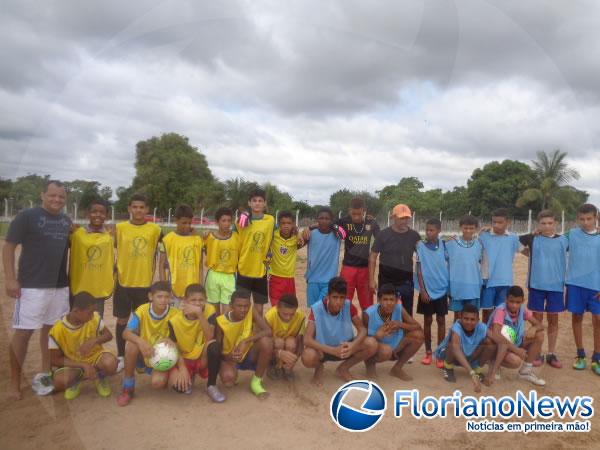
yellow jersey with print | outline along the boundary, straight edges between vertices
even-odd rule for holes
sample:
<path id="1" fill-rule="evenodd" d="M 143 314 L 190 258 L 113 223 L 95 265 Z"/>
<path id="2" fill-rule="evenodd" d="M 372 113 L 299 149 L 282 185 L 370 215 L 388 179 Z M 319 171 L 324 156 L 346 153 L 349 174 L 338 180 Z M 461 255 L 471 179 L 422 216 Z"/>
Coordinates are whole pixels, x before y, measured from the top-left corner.
<path id="1" fill-rule="evenodd" d="M 239 235 L 236 231 L 233 231 L 228 239 L 219 238 L 212 233 L 207 234 L 205 245 L 206 251 L 206 264 L 209 269 L 218 272 L 232 274 L 237 271 L 240 244 Z"/>
<path id="2" fill-rule="evenodd" d="M 169 305 L 164 313 L 159 316 L 155 314 L 151 307 L 152 303 L 148 302 L 138 307 L 132 315 L 136 316 L 131 318 L 127 326 L 131 330 L 135 332 L 143 339 L 151 345 L 155 344 L 161 340 L 169 337 L 169 331 L 168 322 L 178 313 L 178 309 Z"/>
<path id="3" fill-rule="evenodd" d="M 266 272 L 265 260 L 270 249 L 275 227 L 275 220 L 273 216 L 265 214 L 260 218 L 253 218 L 245 228 L 236 227 L 240 237 L 240 253 L 238 265 L 238 273 L 246 277 L 257 278 L 265 277 Z"/>
<path id="4" fill-rule="evenodd" d="M 223 334 L 222 351 L 222 355 L 229 355 L 241 341 L 251 336 L 253 332 L 253 323 L 252 308 L 250 308 L 244 319 L 240 321 L 233 321 L 230 319 L 231 311 L 217 317 L 217 324 L 220 328 Z M 244 354 L 242 360 L 246 356 L 252 345 L 250 345 Z"/>
<path id="5" fill-rule="evenodd" d="M 164 236 L 162 240 L 162 244 L 167 258 L 173 294 L 179 298 L 183 298 L 187 287 L 191 284 L 202 282 L 201 262 L 203 243 L 202 237 L 198 235 L 180 235 L 173 231 Z"/>
<path id="6" fill-rule="evenodd" d="M 294 234 L 288 238 L 281 237 L 279 228 L 274 232 L 270 250 L 271 255 L 270 264 L 270 273 L 275 276 L 287 278 L 293 278 L 295 274 L 297 252 L 298 240 L 298 236 Z"/>
<path id="7" fill-rule="evenodd" d="M 303 335 L 305 330 L 305 317 L 304 313 L 297 309 L 289 322 L 284 322 L 279 315 L 276 307 L 271 307 L 265 315 L 265 319 L 272 331 L 274 337 L 282 338 L 295 337 L 299 335 Z"/>
<path id="8" fill-rule="evenodd" d="M 99 314 L 94 312 L 92 319 L 78 326 L 71 324 L 68 320 L 66 316 L 56 322 L 49 331 L 49 349 L 59 349 L 65 357 L 74 361 L 87 363 L 93 365 L 97 362 L 102 353 L 107 352 L 101 344 L 96 344 L 87 355 L 82 355 L 79 351 L 80 346 L 88 340 L 99 336 L 104 328 L 104 324 Z"/>
<path id="9" fill-rule="evenodd" d="M 152 283 L 155 266 L 155 260 L 157 245 L 161 235 L 161 228 L 157 225 L 153 223 L 146 223 L 142 225 L 136 225 L 127 221 L 116 224 L 117 266 L 117 272 L 119 284 L 124 287 L 149 287 Z"/>
<path id="10" fill-rule="evenodd" d="M 170 333 L 172 340 L 176 343 L 181 356 L 186 359 L 194 360 L 200 358 L 206 343 L 206 339 L 199 320 L 197 319 L 188 319 L 181 310 L 169 320 Z M 216 310 L 212 304 L 205 304 L 204 311 L 204 317 L 208 320 L 216 314 Z"/>
<path id="11" fill-rule="evenodd" d="M 107 298 L 112 295 L 114 287 L 114 240 L 111 234 L 106 231 L 98 232 L 90 231 L 84 227 L 79 227 L 70 236 L 69 277 L 71 295 L 86 291 L 96 298 Z"/>

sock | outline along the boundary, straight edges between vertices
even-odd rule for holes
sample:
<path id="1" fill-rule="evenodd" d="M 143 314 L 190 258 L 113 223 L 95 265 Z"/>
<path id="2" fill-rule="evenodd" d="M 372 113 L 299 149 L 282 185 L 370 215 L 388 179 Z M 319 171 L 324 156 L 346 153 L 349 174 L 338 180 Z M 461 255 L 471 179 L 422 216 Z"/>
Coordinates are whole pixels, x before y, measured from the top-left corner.
<path id="1" fill-rule="evenodd" d="M 594 351 L 592 358 L 592 362 L 600 362 L 600 352 L 598 352 Z"/>
<path id="2" fill-rule="evenodd" d="M 126 324 L 122 325 L 117 323 L 116 326 L 116 340 L 118 352 L 118 356 L 123 357 L 125 352 L 125 341 L 122 336 L 123 332 L 126 328 Z"/>
<path id="3" fill-rule="evenodd" d="M 135 387 L 135 378 L 129 378 L 125 377 L 123 381 L 123 388 L 126 389 L 134 389 Z"/>
<path id="4" fill-rule="evenodd" d="M 532 363 L 524 362 L 522 366 L 520 371 L 521 373 L 525 373 L 531 371 L 533 366 L 533 364 Z"/>
<path id="5" fill-rule="evenodd" d="M 216 385 L 217 378 L 220 367 L 221 356 L 220 353 L 221 353 L 219 345 L 216 341 L 212 341 L 214 342 L 209 343 L 207 349 L 207 359 L 208 373 L 207 386 Z"/>
<path id="6" fill-rule="evenodd" d="M 585 350 L 582 348 L 578 348 L 577 351 L 577 358 L 584 358 L 586 357 Z"/>

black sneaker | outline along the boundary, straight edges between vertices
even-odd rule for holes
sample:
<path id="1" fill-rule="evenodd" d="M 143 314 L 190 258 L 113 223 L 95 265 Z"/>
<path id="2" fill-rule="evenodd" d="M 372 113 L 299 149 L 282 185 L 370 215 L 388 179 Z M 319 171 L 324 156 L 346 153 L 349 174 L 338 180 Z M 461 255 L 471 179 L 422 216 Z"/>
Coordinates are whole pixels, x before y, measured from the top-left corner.
<path id="1" fill-rule="evenodd" d="M 442 369 L 444 379 L 448 382 L 454 383 L 456 380 L 454 369 L 443 368 L 445 369 Z"/>

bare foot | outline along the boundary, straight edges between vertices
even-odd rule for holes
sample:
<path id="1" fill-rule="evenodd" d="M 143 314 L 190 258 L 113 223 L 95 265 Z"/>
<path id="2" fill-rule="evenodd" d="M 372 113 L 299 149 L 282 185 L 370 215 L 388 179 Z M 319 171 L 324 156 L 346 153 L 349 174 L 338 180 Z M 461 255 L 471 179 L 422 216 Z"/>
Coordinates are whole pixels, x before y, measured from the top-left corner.
<path id="1" fill-rule="evenodd" d="M 312 384 L 319 387 L 323 386 L 323 379 L 324 365 L 319 363 L 319 367 L 315 368 L 314 374 L 311 380 Z"/>
<path id="2" fill-rule="evenodd" d="M 390 371 L 390 375 L 391 375 L 400 379 L 404 381 L 412 381 L 413 377 L 409 375 L 401 368 L 392 368 Z"/>
<path id="3" fill-rule="evenodd" d="M 347 382 L 351 381 L 355 379 L 353 375 L 349 372 L 349 370 L 344 368 L 343 369 L 341 365 L 339 365 L 335 372 L 338 377 Z"/>
<path id="4" fill-rule="evenodd" d="M 11 385 L 9 385 L 7 392 L 7 396 L 8 400 L 13 401 L 17 401 L 22 399 L 23 398 L 22 393 L 20 389 L 20 387 Z"/>

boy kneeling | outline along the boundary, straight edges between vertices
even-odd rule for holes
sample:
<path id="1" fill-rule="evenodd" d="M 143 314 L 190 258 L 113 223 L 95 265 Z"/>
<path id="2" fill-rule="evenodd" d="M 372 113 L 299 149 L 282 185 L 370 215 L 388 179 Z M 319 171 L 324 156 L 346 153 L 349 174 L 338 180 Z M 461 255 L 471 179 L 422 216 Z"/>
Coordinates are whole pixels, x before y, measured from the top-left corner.
<path id="1" fill-rule="evenodd" d="M 298 300 L 295 294 L 284 294 L 280 297 L 276 306 L 268 310 L 265 316 L 265 320 L 271 329 L 273 336 L 274 354 L 273 365 L 270 369 L 269 374 L 270 378 L 276 379 L 283 376 L 286 379 L 294 379 L 293 369 L 301 354 L 303 349 L 303 336 L 305 332 L 305 316 L 303 312 L 298 310 Z"/>
<path id="2" fill-rule="evenodd" d="M 191 394 L 195 375 L 199 375 L 204 378 L 208 377 L 207 386 L 207 394 L 215 402 L 220 403 L 226 400 L 216 385 L 216 380 L 220 365 L 220 349 L 218 344 L 214 339 L 214 326 L 216 322 L 216 308 L 212 305 L 207 303 L 205 288 L 199 284 L 191 284 L 186 288 L 184 297 L 181 301 L 181 310 L 168 322 L 170 338 L 177 346 L 180 356 L 176 365 L 169 372 L 169 383 L 177 392 Z"/>
<path id="3" fill-rule="evenodd" d="M 323 382 L 324 361 L 343 361 L 336 369 L 336 374 L 345 381 L 350 381 L 354 378 L 348 370 L 353 366 L 372 357 L 377 351 L 377 342 L 373 340 L 365 340 L 367 331 L 350 300 L 346 299 L 347 284 L 343 277 L 334 277 L 329 281 L 327 297 L 312 306 L 305 335 L 305 348 L 302 354 L 302 361 L 306 368 L 315 368 L 312 383 L 321 386 Z M 354 336 L 353 324 L 358 334 Z"/>
<path id="4" fill-rule="evenodd" d="M 489 319 L 488 324 L 489 329 L 492 333 L 494 339 L 498 344 L 498 353 L 495 363 L 486 377 L 486 384 L 492 385 L 494 375 L 500 366 L 514 369 L 519 368 L 519 377 L 528 381 L 535 385 L 542 386 L 546 384 L 544 380 L 538 377 L 533 371 L 533 362 L 539 357 L 544 338 L 544 327 L 533 315 L 531 311 L 527 309 L 524 303 L 524 293 L 521 287 L 513 286 L 509 288 L 506 302 L 496 307 Z M 530 322 L 534 328 L 534 336 L 528 336 L 525 331 L 526 321 Z M 507 333 L 502 333 L 503 327 L 507 327 Z M 512 339 L 506 339 L 508 334 Z"/>
<path id="5" fill-rule="evenodd" d="M 165 281 L 158 281 L 153 284 L 148 295 L 150 302 L 139 306 L 131 316 L 126 328 L 123 332 L 123 337 L 126 341 L 123 389 L 117 400 L 118 406 L 125 406 L 129 404 L 134 396 L 135 386 L 135 370 L 151 374 L 152 388 L 161 389 L 167 386 L 169 376 L 169 372 L 162 372 L 151 369 L 148 360 L 154 353 L 153 345 L 160 341 L 168 338 L 169 334 L 168 321 L 174 317 L 178 310 L 171 306 L 172 294 L 170 284 Z"/>
<path id="6" fill-rule="evenodd" d="M 470 304 L 465 304 L 460 318 L 453 324 L 445 338 L 435 351 L 435 358 L 444 361 L 443 375 L 445 380 L 452 383 L 456 382 L 456 377 L 454 373 L 454 365 L 458 364 L 470 374 L 474 387 L 475 392 L 481 392 L 481 379 L 483 372 L 482 367 L 495 356 L 496 348 L 492 335 L 484 323 L 479 322 L 479 313 L 477 308 Z"/>
<path id="7" fill-rule="evenodd" d="M 52 366 L 57 368 L 53 371 L 54 392 L 65 391 L 64 396 L 68 401 L 76 398 L 80 393 L 80 381 L 85 380 L 94 380 L 98 394 L 103 397 L 111 396 L 111 388 L 106 377 L 116 372 L 117 362 L 115 355 L 103 348 L 103 344 L 112 340 L 112 335 L 96 311 L 96 299 L 90 294 L 86 292 L 80 292 L 74 296 L 73 305 L 70 312 L 60 320 L 55 323 L 49 332 L 49 342 L 50 358 Z"/>
<path id="8" fill-rule="evenodd" d="M 271 337 L 271 331 L 260 314 L 252 306 L 250 291 L 242 290 L 237 290 L 231 295 L 230 310 L 217 318 L 216 338 L 221 348 L 221 355 L 220 376 L 223 383 L 226 387 L 231 387 L 237 383 L 238 370 L 253 370 L 254 374 L 251 379 L 250 390 L 261 399 L 267 398 L 268 394 L 262 383 L 262 379 L 272 358 L 273 344 Z"/>
<path id="9" fill-rule="evenodd" d="M 398 301 L 395 287 L 391 284 L 385 284 L 378 290 L 378 303 L 369 307 L 363 314 L 363 322 L 368 331 L 367 341 L 374 340 L 377 344 L 377 353 L 370 359 L 365 362 L 369 379 L 376 376 L 375 363 L 392 360 L 396 362 L 390 371 L 391 375 L 408 382 L 413 378 L 403 371 L 403 365 L 414 355 L 424 342 L 424 335 L 420 326 L 407 312 Z"/>

